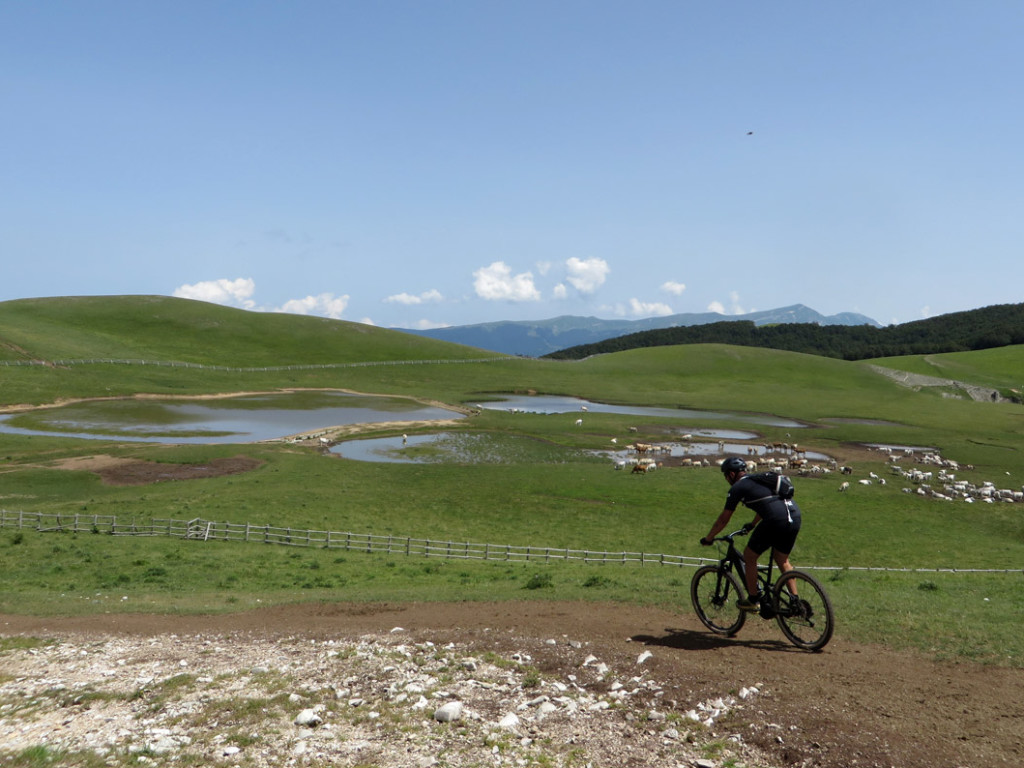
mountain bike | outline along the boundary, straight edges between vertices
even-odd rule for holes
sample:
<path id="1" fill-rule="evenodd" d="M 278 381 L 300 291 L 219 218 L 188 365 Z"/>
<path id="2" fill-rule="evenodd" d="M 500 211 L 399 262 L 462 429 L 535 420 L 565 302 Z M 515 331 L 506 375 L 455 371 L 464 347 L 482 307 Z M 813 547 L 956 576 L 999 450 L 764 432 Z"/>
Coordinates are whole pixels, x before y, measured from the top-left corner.
<path id="1" fill-rule="evenodd" d="M 795 569 L 783 573 L 772 583 L 773 551 L 767 565 L 759 565 L 757 580 L 763 596 L 759 615 L 764 619 L 775 619 L 785 636 L 800 649 L 820 651 L 832 637 L 835 620 L 831 601 L 821 584 L 809 573 Z M 744 562 L 733 541 L 734 537 L 747 534 L 749 530 L 745 528 L 713 540 L 728 546 L 719 563 L 700 566 L 692 578 L 690 592 L 692 603 L 699 619 L 712 632 L 733 637 L 743 626 L 748 615 L 735 604 L 745 595 Z"/>

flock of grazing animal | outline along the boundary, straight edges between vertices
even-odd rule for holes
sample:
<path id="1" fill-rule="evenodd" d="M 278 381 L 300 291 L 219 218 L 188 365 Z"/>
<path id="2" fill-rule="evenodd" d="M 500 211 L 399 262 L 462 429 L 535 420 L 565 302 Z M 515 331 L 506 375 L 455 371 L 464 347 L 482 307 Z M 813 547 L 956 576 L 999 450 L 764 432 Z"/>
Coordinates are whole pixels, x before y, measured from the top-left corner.
<path id="1" fill-rule="evenodd" d="M 887 454 L 887 464 L 891 473 L 911 483 L 901 488 L 902 493 L 915 494 L 945 501 L 961 501 L 968 503 L 1024 502 L 1024 485 L 1018 490 L 1007 488 L 999 488 L 993 481 L 983 481 L 979 484 L 956 476 L 961 470 L 974 471 L 973 465 L 961 466 L 958 462 L 944 458 L 936 451 L 926 451 L 919 455 L 911 448 L 898 449 L 882 446 L 877 449 Z M 868 478 L 859 480 L 858 484 L 869 485 L 876 483 L 885 486 L 885 479 L 871 472 Z M 915 464 L 923 465 L 926 469 L 915 466 L 905 470 L 901 465 L 909 460 Z"/>
<path id="2" fill-rule="evenodd" d="M 978 484 L 956 476 L 960 470 L 974 471 L 973 465 L 961 466 L 958 462 L 943 458 L 938 451 L 930 450 L 919 453 L 913 448 L 873 447 L 886 455 L 886 462 L 892 475 L 908 481 L 911 485 L 902 487 L 902 492 L 948 501 L 961 501 L 968 503 L 1024 502 L 1024 489 L 998 488 L 994 482 L 984 481 Z M 855 471 L 849 466 L 841 466 L 832 457 L 821 463 L 811 463 L 797 444 L 771 443 L 747 447 L 747 464 L 749 472 L 759 471 L 794 472 L 801 476 L 823 476 L 836 472 L 851 477 Z M 645 474 L 663 466 L 655 457 L 660 454 L 672 454 L 673 446 L 638 441 L 624 447 L 633 455 L 615 460 L 613 466 L 617 471 L 631 467 L 631 474 Z M 703 467 L 718 466 L 720 461 L 704 457 L 685 457 L 679 462 L 681 466 Z M 870 471 L 867 476 L 856 481 L 859 486 L 887 486 L 887 479 Z M 837 488 L 841 493 L 851 490 L 851 482 L 845 479 Z M 915 464 L 905 471 L 898 462 Z M 718 441 L 719 454 L 724 452 L 725 442 Z M 692 435 L 682 435 L 684 441 L 692 440 Z M 618 444 L 613 437 L 611 443 Z"/>

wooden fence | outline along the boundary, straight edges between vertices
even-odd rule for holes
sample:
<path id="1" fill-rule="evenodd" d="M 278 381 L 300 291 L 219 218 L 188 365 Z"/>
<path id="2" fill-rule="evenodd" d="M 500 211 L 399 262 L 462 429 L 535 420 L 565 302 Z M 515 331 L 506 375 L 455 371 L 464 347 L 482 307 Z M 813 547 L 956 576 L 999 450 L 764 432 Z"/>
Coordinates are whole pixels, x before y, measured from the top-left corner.
<path id="1" fill-rule="evenodd" d="M 48 513 L 0 510 L 0 528 L 26 528 L 41 532 L 89 533 L 122 536 L 167 536 L 202 542 L 215 541 L 243 542 L 318 548 L 355 552 L 454 559 L 553 563 L 558 562 L 577 562 L 585 564 L 696 567 L 719 559 L 639 552 L 614 552 L 533 546 L 489 544 L 423 539 L 390 535 L 312 530 L 279 526 L 208 521 L 200 518 L 185 520 L 155 518 L 145 522 L 119 520 L 116 516 Z M 818 566 L 801 564 L 801 570 L 910 572 L 919 573 L 1024 573 L 1024 569 L 988 569 L 948 567 L 916 568 L 861 566 Z"/>
<path id="2" fill-rule="evenodd" d="M 532 546 L 504 545 L 424 539 L 389 535 L 313 530 L 278 526 L 208 521 L 198 518 L 190 520 L 152 519 L 147 522 L 119 520 L 116 516 L 44 513 L 0 510 L 0 528 L 27 528 L 43 532 L 88 533 L 127 536 L 166 536 L 201 541 L 232 541 L 330 549 L 365 553 L 433 557 L 449 559 L 545 562 L 573 561 L 582 563 L 693 566 L 701 564 L 703 559 L 671 555 L 637 552 L 613 552 Z"/>

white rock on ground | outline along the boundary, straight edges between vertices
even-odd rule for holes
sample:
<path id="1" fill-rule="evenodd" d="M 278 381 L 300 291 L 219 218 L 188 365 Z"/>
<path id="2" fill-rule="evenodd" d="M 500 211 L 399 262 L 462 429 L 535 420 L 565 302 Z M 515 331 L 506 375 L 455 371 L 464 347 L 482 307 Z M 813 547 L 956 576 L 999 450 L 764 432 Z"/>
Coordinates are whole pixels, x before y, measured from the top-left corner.
<path id="1" fill-rule="evenodd" d="M 406 632 L 393 632 L 354 640 L 328 640 L 297 637 L 202 636 L 102 637 L 69 634 L 0 652 L 0 765 L 27 750 L 42 750 L 80 762 L 90 760 L 118 767 L 143 761 L 148 768 L 189 764 L 242 764 L 251 767 L 377 764 L 397 768 L 499 765 L 548 765 L 554 768 L 585 765 L 699 765 L 703 742 L 722 742 L 713 729 L 722 716 L 747 706 L 759 687 L 734 686 L 740 697 L 666 701 L 664 687 L 648 667 L 618 670 L 586 653 L 584 642 L 523 639 L 520 651 L 506 655 L 485 649 L 412 641 Z M 741 739 L 733 739 L 722 756 L 748 768 L 764 768 L 771 764 Z M 555 653 L 560 662 L 541 674 L 533 658 Z"/>

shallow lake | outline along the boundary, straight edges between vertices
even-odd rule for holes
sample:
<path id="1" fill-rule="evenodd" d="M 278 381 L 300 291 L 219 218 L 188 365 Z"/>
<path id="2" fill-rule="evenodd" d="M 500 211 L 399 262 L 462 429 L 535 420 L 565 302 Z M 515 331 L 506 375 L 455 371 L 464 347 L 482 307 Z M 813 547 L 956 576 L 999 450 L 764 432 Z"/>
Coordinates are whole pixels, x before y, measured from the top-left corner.
<path id="1" fill-rule="evenodd" d="M 661 417 L 680 419 L 736 420 L 778 427 L 801 428 L 805 426 L 799 422 L 767 415 L 745 414 L 736 414 L 674 408 L 605 404 L 572 397 L 540 395 L 527 396 L 509 396 L 500 400 L 478 403 L 477 407 L 492 410 L 503 410 L 514 412 L 548 414 L 578 412 L 582 416 L 584 411 L 588 412 Z"/>
<path id="2" fill-rule="evenodd" d="M 439 463 L 484 464 L 538 463 L 556 464 L 572 461 L 600 460 L 603 453 L 554 445 L 531 437 L 500 433 L 442 432 L 429 434 L 346 440 L 331 447 L 330 452 L 344 458 L 362 461 L 393 463 Z"/>
<path id="3" fill-rule="evenodd" d="M 438 433 L 347 440 L 330 447 L 330 453 L 352 460 L 386 463 L 439 463 L 500 464 L 522 462 L 559 463 L 584 460 L 600 460 L 621 461 L 637 455 L 634 450 L 613 445 L 604 450 L 571 449 L 547 444 L 530 437 L 494 433 L 442 432 Z M 658 444 L 669 448 L 671 457 L 706 457 L 723 453 L 746 456 L 749 443 L 705 442 L 695 439 L 686 442 L 662 441 Z M 728 436 L 732 439 L 753 439 L 757 435 L 734 431 Z M 807 452 L 807 459 L 822 460 L 829 458 L 823 454 Z M 754 446 L 757 458 L 768 454 L 763 446 Z"/>
<path id="4" fill-rule="evenodd" d="M 336 392 L 307 391 L 247 395 L 203 400 L 119 399 L 87 401 L 66 406 L 0 415 L 0 433 L 184 444 L 263 442 L 344 425 L 401 421 L 438 421 L 463 417 L 462 413 L 401 398 Z M 766 416 L 742 416 L 706 411 L 601 404 L 577 398 L 552 396 L 523 396 L 479 405 L 483 408 L 537 413 L 600 412 L 685 419 L 738 419 L 775 426 L 802 427 L 798 422 Z M 449 434 L 410 437 L 398 458 L 386 458 L 391 441 L 402 438 L 385 438 L 380 451 L 373 440 L 346 442 L 342 455 L 354 450 L 365 455 L 351 457 L 377 461 L 427 461 L 426 454 L 446 455 L 450 461 L 469 461 L 469 451 Z M 718 446 L 701 440 L 752 440 L 756 434 L 732 429 L 678 429 L 679 436 L 689 430 L 694 438 L 687 451 L 698 454 L 708 453 Z M 472 449 L 480 456 L 506 461 L 521 453 L 519 444 L 487 445 L 477 437 Z M 410 458 L 409 447 L 421 447 L 421 458 Z M 371 444 L 353 449 L 352 442 Z"/>
<path id="5" fill-rule="evenodd" d="M 335 426 L 396 421 L 437 421 L 463 417 L 462 413 L 405 399 L 336 392 L 292 392 L 251 395 L 204 400 L 151 400 L 125 399 L 89 401 L 56 408 L 0 416 L 0 433 L 189 444 L 198 443 L 234 443 L 270 440 Z"/>

